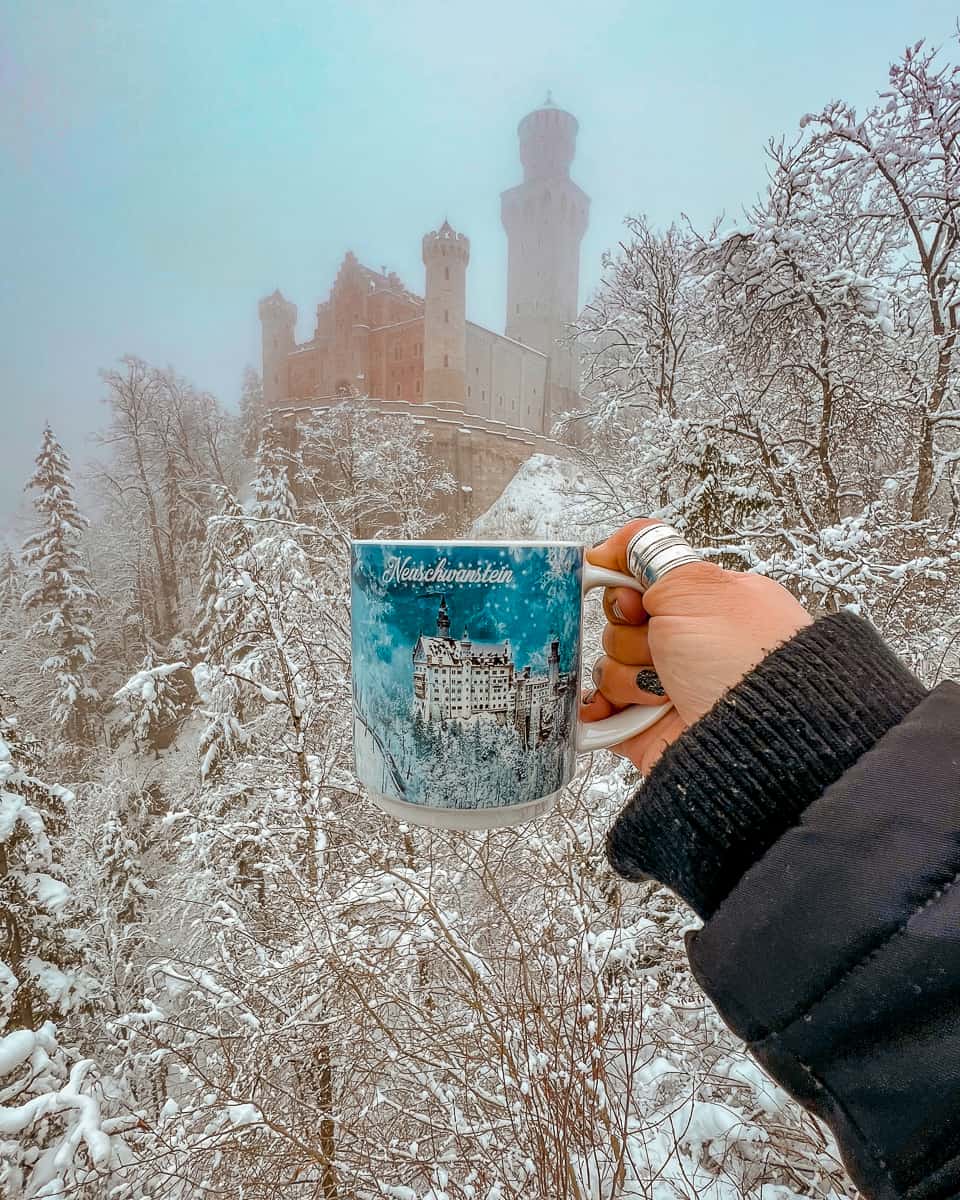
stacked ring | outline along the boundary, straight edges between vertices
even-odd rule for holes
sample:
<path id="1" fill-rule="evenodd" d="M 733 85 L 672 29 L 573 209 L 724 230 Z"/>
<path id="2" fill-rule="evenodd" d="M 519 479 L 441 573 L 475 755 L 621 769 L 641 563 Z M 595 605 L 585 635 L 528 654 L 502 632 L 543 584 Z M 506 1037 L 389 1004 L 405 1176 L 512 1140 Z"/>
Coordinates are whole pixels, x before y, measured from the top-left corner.
<path id="1" fill-rule="evenodd" d="M 664 522 L 646 526 L 635 534 L 628 544 L 626 555 L 628 570 L 641 584 L 641 594 L 671 570 L 687 563 L 703 561 L 704 555 L 687 542 L 678 531 Z"/>

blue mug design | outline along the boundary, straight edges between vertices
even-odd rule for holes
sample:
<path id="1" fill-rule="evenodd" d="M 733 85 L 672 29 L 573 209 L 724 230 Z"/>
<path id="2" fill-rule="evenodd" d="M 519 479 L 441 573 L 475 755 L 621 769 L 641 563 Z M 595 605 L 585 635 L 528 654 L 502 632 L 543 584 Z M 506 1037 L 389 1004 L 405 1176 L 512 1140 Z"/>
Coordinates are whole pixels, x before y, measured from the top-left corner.
<path id="1" fill-rule="evenodd" d="M 351 611 L 355 765 L 357 776 L 378 805 L 392 815 L 415 824 L 447 828 L 475 829 L 514 824 L 544 814 L 574 774 L 576 754 L 614 745 L 654 724 L 672 705 L 635 706 L 601 722 L 583 726 L 576 718 L 580 686 L 583 594 L 597 586 L 639 586 L 635 578 L 594 567 L 585 561 L 585 547 L 575 542 L 444 542 L 359 540 L 352 543 Z"/>

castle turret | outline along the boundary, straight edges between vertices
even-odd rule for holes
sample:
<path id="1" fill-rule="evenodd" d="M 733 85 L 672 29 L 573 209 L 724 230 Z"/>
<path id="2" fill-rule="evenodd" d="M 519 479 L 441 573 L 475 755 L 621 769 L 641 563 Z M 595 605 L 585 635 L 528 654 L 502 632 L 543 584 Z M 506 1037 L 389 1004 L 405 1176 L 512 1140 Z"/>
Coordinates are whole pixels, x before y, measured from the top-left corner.
<path id="1" fill-rule="evenodd" d="M 422 252 L 426 272 L 423 352 L 423 402 L 460 409 L 464 409 L 466 386 L 466 333 L 465 300 L 466 269 L 469 261 L 469 240 L 444 221 L 439 230 L 426 234 L 423 239 Z"/>
<path id="2" fill-rule="evenodd" d="M 559 640 L 553 639 L 550 644 L 550 650 L 548 658 L 548 669 L 551 691 L 555 693 L 557 691 L 559 682 Z"/>
<path id="3" fill-rule="evenodd" d="M 446 596 L 442 596 L 438 614 L 437 625 L 437 638 L 449 639 L 451 626 L 447 608 Z"/>
<path id="4" fill-rule="evenodd" d="M 533 347 L 550 356 L 546 432 L 561 412 L 577 407 L 579 391 L 578 360 L 571 347 L 557 342 L 570 337 L 570 327 L 578 317 L 580 244 L 587 227 L 590 200 L 570 176 L 579 124 L 571 114 L 556 107 L 548 95 L 545 105 L 527 115 L 517 127 L 525 182 L 501 194 L 501 216 L 508 239 L 508 292 L 506 335 Z"/>
<path id="5" fill-rule="evenodd" d="M 259 302 L 259 312 L 262 328 L 262 379 L 264 403 L 269 408 L 282 403 L 287 397 L 287 356 L 295 349 L 296 306 L 284 298 L 278 289 L 272 294 Z"/>

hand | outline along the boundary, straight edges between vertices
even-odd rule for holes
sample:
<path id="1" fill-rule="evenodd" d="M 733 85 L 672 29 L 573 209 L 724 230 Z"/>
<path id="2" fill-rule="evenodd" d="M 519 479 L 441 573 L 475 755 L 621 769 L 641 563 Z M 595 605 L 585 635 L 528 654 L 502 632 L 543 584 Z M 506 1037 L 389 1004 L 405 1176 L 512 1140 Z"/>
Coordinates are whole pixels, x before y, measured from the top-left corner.
<path id="1" fill-rule="evenodd" d="M 599 659 L 593 675 L 597 691 L 583 698 L 580 717 L 587 722 L 599 720 L 629 705 L 663 703 L 663 698 L 638 686 L 637 675 L 644 668 L 655 668 L 674 709 L 648 730 L 614 747 L 614 752 L 631 760 L 646 775 L 666 748 L 769 653 L 813 621 L 810 615 L 783 586 L 764 576 L 725 570 L 709 560 L 674 568 L 642 595 L 626 587 L 605 588 L 603 604 L 608 623 L 603 632 L 604 657 Z M 628 573 L 626 550 L 631 537 L 641 528 L 656 522 L 638 518 L 586 553 L 592 564 Z"/>

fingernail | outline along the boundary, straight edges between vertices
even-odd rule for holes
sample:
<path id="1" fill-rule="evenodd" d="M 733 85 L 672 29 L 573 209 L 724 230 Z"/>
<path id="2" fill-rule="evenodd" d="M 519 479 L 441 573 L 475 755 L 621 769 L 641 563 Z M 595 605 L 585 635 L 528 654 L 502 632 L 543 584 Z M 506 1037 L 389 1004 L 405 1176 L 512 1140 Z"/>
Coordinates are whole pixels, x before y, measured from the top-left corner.
<path id="1" fill-rule="evenodd" d="M 591 689 L 581 694 L 581 704 L 585 706 L 591 705 L 594 701 L 597 694 L 595 689 Z"/>
<path id="2" fill-rule="evenodd" d="M 598 659 L 594 664 L 592 670 L 592 676 L 593 682 L 596 688 L 600 688 L 600 681 L 602 674 L 602 659 Z"/>
<path id="3" fill-rule="evenodd" d="M 619 600 L 613 600 L 611 607 L 611 611 L 616 620 L 626 622 L 625 616 L 619 604 Z"/>
<path id="4" fill-rule="evenodd" d="M 659 696 L 666 696 L 665 690 L 660 680 L 658 673 L 652 668 L 644 668 L 637 673 L 636 680 L 636 684 L 640 689 Z"/>

